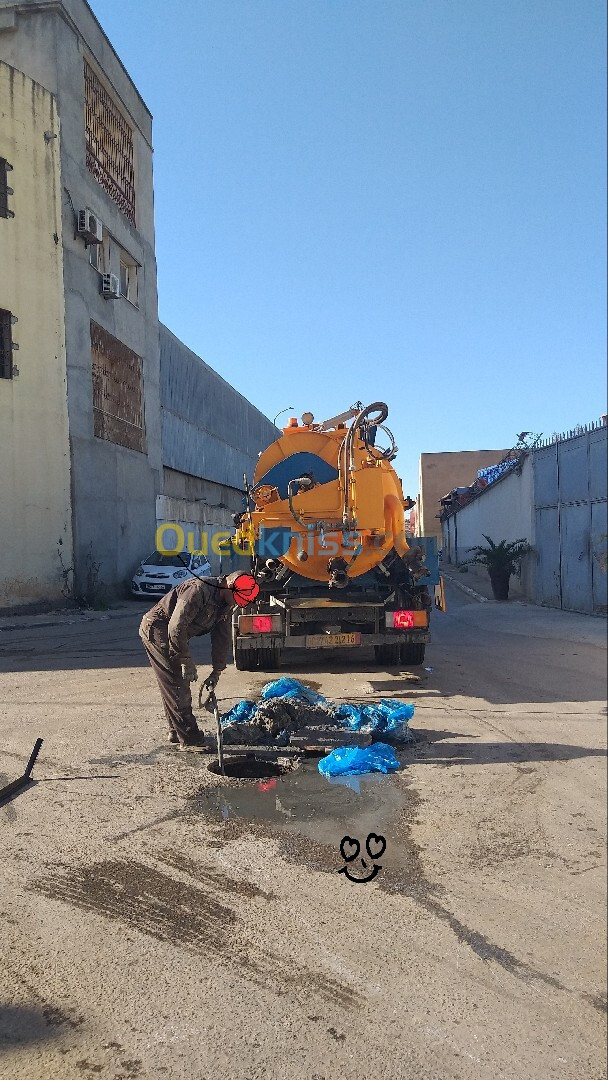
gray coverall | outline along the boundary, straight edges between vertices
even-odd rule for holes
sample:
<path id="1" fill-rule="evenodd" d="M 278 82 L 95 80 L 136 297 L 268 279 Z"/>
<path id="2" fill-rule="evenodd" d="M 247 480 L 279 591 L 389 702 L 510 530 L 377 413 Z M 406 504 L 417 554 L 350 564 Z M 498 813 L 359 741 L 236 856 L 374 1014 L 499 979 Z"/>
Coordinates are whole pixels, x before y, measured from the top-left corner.
<path id="1" fill-rule="evenodd" d="M 139 633 L 158 682 L 170 733 L 174 732 L 180 742 L 189 743 L 201 735 L 192 708 L 190 684 L 183 679 L 181 665 L 190 658 L 189 637 L 210 633 L 211 639 L 213 669 L 221 672 L 226 666 L 231 640 L 231 614 L 234 606 L 230 592 L 223 588 L 213 587 L 225 581 L 217 578 L 192 578 L 177 586 L 168 593 L 142 618 Z"/>

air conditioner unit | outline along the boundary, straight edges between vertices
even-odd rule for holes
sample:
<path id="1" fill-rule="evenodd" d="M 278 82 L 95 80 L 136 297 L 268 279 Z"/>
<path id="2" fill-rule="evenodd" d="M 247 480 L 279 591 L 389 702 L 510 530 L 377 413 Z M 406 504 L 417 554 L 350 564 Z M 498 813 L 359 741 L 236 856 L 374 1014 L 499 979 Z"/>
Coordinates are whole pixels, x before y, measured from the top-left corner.
<path id="1" fill-rule="evenodd" d="M 102 290 L 103 296 L 107 299 L 115 299 L 120 297 L 120 281 L 117 275 L 115 275 L 110 273 L 102 275 Z"/>
<path id="2" fill-rule="evenodd" d="M 88 208 L 78 211 L 78 233 L 88 244 L 101 244 L 103 241 L 103 227 L 102 223 L 94 213 Z"/>

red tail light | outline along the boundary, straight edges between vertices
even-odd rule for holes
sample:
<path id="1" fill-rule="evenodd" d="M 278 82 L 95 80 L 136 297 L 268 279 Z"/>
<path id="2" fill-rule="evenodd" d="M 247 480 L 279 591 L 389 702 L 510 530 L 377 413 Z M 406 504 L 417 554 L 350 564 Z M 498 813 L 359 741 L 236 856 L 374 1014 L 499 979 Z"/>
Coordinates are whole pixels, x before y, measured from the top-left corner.
<path id="1" fill-rule="evenodd" d="M 412 610 L 394 611 L 394 620 L 393 624 L 395 629 L 401 629 L 412 628 L 414 625 L 414 611 Z"/>
<path id="2" fill-rule="evenodd" d="M 422 610 L 403 610 L 399 611 L 386 611 L 386 627 L 401 630 L 413 628 L 426 628 L 428 624 L 427 612 Z"/>
<path id="3" fill-rule="evenodd" d="M 238 617 L 238 629 L 241 634 L 268 633 L 272 632 L 277 633 L 281 632 L 281 615 L 260 614 L 262 615 L 242 615 Z"/>

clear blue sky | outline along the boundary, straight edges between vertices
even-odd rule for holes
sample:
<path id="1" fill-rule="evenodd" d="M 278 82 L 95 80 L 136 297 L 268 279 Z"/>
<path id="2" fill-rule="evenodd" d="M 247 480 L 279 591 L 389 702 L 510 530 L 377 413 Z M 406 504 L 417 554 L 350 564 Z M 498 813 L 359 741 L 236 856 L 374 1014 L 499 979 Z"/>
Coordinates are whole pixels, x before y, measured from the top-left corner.
<path id="1" fill-rule="evenodd" d="M 605 409 L 605 19 L 601 0 L 181 0 L 92 0 L 93 9 L 154 115 L 155 192 L 160 319 L 270 417 L 288 405 L 324 418 L 359 400 L 387 400 L 406 487 L 415 493 L 419 452 L 510 446 L 522 429 L 549 434 L 598 417 Z"/>

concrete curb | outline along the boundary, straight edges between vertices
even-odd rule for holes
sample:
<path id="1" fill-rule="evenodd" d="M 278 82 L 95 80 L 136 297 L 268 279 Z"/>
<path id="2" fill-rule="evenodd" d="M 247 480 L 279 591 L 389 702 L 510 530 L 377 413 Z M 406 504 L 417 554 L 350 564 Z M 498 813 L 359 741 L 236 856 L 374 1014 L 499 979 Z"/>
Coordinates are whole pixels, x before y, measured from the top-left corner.
<path id="1" fill-rule="evenodd" d="M 449 582 L 462 591 L 480 603 L 496 603 L 496 600 L 483 596 L 468 586 L 465 585 L 450 575 L 446 574 L 443 570 L 440 570 L 441 575 Z"/>

